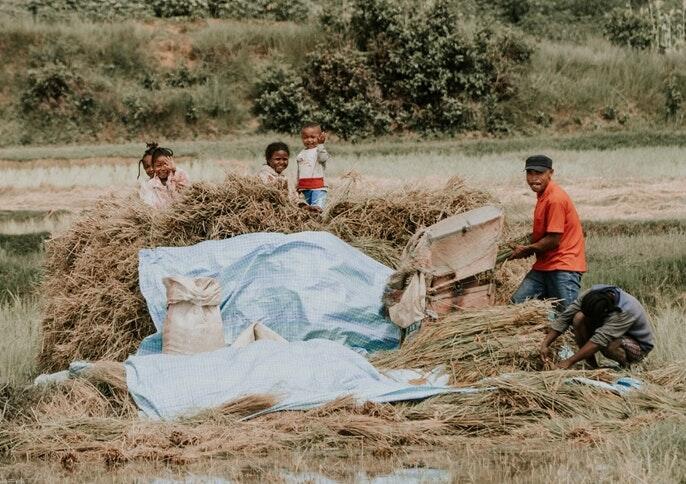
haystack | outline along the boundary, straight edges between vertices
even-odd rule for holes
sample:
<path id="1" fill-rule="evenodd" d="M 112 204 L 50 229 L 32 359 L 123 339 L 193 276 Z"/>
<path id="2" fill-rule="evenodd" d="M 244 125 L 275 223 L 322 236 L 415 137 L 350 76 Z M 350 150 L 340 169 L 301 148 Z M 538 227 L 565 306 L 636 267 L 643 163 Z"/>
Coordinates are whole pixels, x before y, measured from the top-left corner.
<path id="1" fill-rule="evenodd" d="M 524 304 L 465 310 L 450 314 L 438 320 L 425 322 L 418 334 L 397 350 L 373 354 L 370 361 L 379 369 L 415 368 L 429 371 L 443 364 L 450 377 L 450 384 L 462 385 L 474 383 L 484 378 L 517 371 L 538 371 L 544 369 L 539 349 L 552 307 L 549 302 L 533 300 Z M 562 345 L 566 338 L 557 341 L 557 346 Z"/>
<path id="2" fill-rule="evenodd" d="M 311 230 L 329 231 L 383 263 L 390 264 L 397 260 L 404 246 L 418 228 L 430 225 L 444 218 L 493 202 L 489 194 L 467 188 L 461 180 L 453 178 L 443 187 L 432 191 L 409 188 L 376 196 L 333 197 L 324 217 L 296 208 L 281 191 L 255 183 L 253 178 L 229 175 L 223 184 L 197 183 L 187 190 L 182 198 L 166 210 L 155 212 L 134 198 L 109 198 L 100 201 L 95 208 L 76 221 L 69 231 L 47 243 L 46 273 L 42 290 L 45 302 L 43 326 L 43 343 L 39 366 L 44 370 L 62 369 L 75 359 L 106 359 L 120 361 L 134 351 L 142 339 L 153 332 L 154 328 L 138 286 L 138 251 L 143 248 L 162 246 L 187 246 L 206 240 L 226 238 L 242 234 L 266 231 L 289 233 Z"/>

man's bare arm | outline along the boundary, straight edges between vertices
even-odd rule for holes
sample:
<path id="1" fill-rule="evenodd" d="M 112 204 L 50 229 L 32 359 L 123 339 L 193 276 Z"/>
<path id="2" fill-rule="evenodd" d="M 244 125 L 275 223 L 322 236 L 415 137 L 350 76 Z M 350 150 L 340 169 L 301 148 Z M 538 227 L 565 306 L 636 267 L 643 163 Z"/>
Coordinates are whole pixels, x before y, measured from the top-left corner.
<path id="1" fill-rule="evenodd" d="M 547 252 L 555 249 L 559 246 L 562 234 L 558 233 L 546 233 L 546 235 L 536 242 L 528 245 L 517 245 L 509 259 L 514 259 L 525 258 L 535 253 L 537 254 Z"/>

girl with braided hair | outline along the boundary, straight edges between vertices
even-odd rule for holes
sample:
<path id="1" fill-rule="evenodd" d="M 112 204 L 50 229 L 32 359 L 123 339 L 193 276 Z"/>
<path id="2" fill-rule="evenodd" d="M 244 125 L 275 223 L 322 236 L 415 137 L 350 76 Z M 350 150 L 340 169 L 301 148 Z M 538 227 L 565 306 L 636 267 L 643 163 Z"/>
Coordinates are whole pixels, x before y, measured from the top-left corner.
<path id="1" fill-rule="evenodd" d="M 573 302 L 558 318 L 550 323 L 549 330 L 541 346 L 541 356 L 546 361 L 550 356 L 550 344 L 554 341 L 571 326 L 579 349 L 574 355 L 558 363 L 557 367 L 566 369 L 583 359 L 593 368 L 597 367 L 595 354 L 599 351 L 606 357 L 615 361 L 625 367 L 642 360 L 654 348 L 654 337 L 650 321 L 644 308 L 637 299 L 617 286 L 607 285 L 594 285 Z"/>
<path id="2" fill-rule="evenodd" d="M 173 158 L 173 152 L 170 148 L 156 147 L 151 154 L 154 171 L 154 176 L 147 183 L 147 189 L 141 196 L 144 202 L 156 208 L 161 208 L 165 207 L 173 201 L 178 196 L 181 191 L 190 185 L 189 177 L 185 171 L 176 167 Z"/>
<path id="3" fill-rule="evenodd" d="M 139 197 L 144 201 L 151 198 L 148 180 L 152 179 L 155 175 L 152 160 L 152 153 L 159 145 L 155 142 L 146 143 L 146 149 L 138 164 L 138 171 L 137 180 L 139 180 Z M 140 181 L 141 174 L 141 166 L 148 178 Z"/>

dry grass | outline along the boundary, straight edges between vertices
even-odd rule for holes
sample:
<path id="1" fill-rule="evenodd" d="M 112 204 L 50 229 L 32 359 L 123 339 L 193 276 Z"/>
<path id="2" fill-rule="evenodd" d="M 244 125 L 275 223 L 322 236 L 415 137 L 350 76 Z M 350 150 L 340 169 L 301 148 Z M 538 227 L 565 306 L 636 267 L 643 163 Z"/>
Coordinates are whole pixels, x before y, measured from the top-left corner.
<path id="1" fill-rule="evenodd" d="M 261 456 L 306 449 L 310 458 L 330 456 L 332 452 L 353 453 L 363 445 L 366 454 L 381 457 L 404 454 L 408 449 L 448 446 L 471 441 L 477 445 L 518 445 L 527 441 L 583 441 L 611 433 L 635 431 L 653 424 L 656 420 L 675 419 L 683 421 L 686 408 L 684 394 L 673 387 L 647 386 L 645 390 L 624 396 L 564 382 L 570 376 L 583 376 L 608 381 L 616 375 L 604 370 L 591 372 L 574 371 L 521 372 L 490 378 L 476 385 L 484 390 L 478 393 L 445 395 L 416 403 L 384 404 L 357 404 L 350 398 L 340 399 L 320 408 L 304 412 L 280 412 L 245 421 L 244 417 L 275 404 L 273 398 L 259 395 L 242 399 L 189 419 L 172 422 L 152 422 L 138 419 L 132 404 L 117 397 L 117 391 L 108 385 L 75 380 L 42 392 L 30 411 L 20 412 L 0 428 L 0 446 L 14 458 L 38 458 L 60 461 L 100 462 L 111 468 L 134 460 L 184 464 L 211 458 Z M 683 374 L 675 380 L 673 375 L 665 379 L 665 373 L 679 373 L 673 368 L 659 373 L 643 375 L 665 384 L 676 381 L 683 386 Z"/>
<path id="2" fill-rule="evenodd" d="M 556 442 L 598 445 L 610 436 L 618 436 L 648 428 L 660 421 L 686 423 L 686 374 L 684 363 L 679 361 L 650 370 L 637 368 L 630 374 L 647 382 L 642 390 L 621 395 L 565 381 L 577 375 L 609 383 L 622 374 L 606 369 L 591 371 L 540 371 L 537 348 L 550 305 L 535 301 L 516 306 L 471 310 L 428 326 L 404 348 L 372 358 L 376 367 L 432 368 L 441 364 L 450 370 L 453 382 L 478 388 L 476 393 L 443 395 L 422 401 L 391 404 L 357 403 L 350 397 L 343 398 L 306 412 L 281 412 L 244 419 L 277 403 L 270 395 L 252 395 L 190 417 L 170 422 L 153 422 L 139 419 L 136 409 L 127 393 L 121 363 L 100 360 L 84 377 L 47 388 L 18 391 L 7 388 L 2 396 L 5 422 L 0 427 L 0 447 L 13 460 L 42 458 L 72 467 L 76 461 L 86 463 L 98 462 L 110 469 L 132 462 L 145 461 L 186 464 L 214 459 L 265 456 L 307 452 L 309 460 L 356 453 L 363 449 L 366 455 L 383 458 L 403 456 L 411 449 L 454 448 L 458 445 L 491 448 L 549 445 Z"/>
<path id="3" fill-rule="evenodd" d="M 466 211 L 492 201 L 489 195 L 466 187 L 459 179 L 452 179 L 441 189 L 430 191 L 409 188 L 379 196 L 335 197 L 325 219 L 295 206 L 283 192 L 255 183 L 252 178 L 229 174 L 224 184 L 197 183 L 187 190 L 183 198 L 167 210 L 155 213 L 135 199 L 106 198 L 76 221 L 68 231 L 47 243 L 46 274 L 42 290 L 45 302 L 43 326 L 44 336 L 40 364 L 43 369 L 61 369 L 74 359 L 104 359 L 121 360 L 134 351 L 140 340 L 154 330 L 138 287 L 138 251 L 146 247 L 191 245 L 205 240 L 226 238 L 241 234 L 266 231 L 289 233 L 310 230 L 327 230 L 385 263 L 393 263 L 417 227 L 430 225 L 450 215 Z"/>
<path id="4" fill-rule="evenodd" d="M 419 333 L 399 349 L 372 355 L 371 360 L 376 367 L 385 369 L 398 368 L 417 368 L 429 371 L 440 365 L 446 365 L 451 378 L 451 384 L 463 385 L 477 382 L 483 378 L 520 370 L 535 371 L 544 369 L 539 355 L 538 346 L 543 336 L 552 307 L 549 302 L 532 300 L 524 304 L 468 310 L 449 315 L 437 321 L 426 323 Z"/>

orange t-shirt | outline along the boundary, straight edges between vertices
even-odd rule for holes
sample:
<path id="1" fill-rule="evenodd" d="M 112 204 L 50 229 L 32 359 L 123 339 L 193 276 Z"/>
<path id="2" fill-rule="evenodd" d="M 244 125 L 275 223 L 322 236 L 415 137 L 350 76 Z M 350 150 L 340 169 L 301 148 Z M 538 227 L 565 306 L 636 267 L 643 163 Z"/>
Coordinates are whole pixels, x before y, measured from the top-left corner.
<path id="1" fill-rule="evenodd" d="M 537 242 L 548 233 L 561 234 L 560 243 L 556 249 L 536 255 L 537 260 L 533 266 L 533 270 L 546 271 L 561 270 L 566 271 L 585 272 L 587 268 L 585 256 L 585 246 L 583 232 L 579 217 L 572 201 L 566 192 L 551 180 L 543 193 L 539 194 L 534 213 L 533 230 L 533 242 Z"/>

